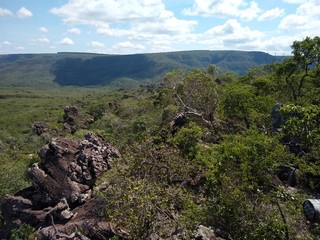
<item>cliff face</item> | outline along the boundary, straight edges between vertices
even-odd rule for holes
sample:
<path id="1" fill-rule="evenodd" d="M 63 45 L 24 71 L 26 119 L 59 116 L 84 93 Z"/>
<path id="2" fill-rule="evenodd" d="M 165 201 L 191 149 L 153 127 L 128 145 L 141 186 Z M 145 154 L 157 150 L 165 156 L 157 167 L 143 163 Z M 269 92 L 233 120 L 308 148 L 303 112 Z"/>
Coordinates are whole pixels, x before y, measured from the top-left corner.
<path id="1" fill-rule="evenodd" d="M 4 201 L 2 205 L 2 212 L 7 224 L 6 231 L 1 233 L 0 238 L 7 238 L 10 234 L 11 230 L 25 223 L 29 224 L 38 229 L 40 234 L 45 238 L 64 239 L 81 235 L 85 240 L 85 235 L 91 238 L 98 239 L 104 239 L 115 234 L 112 225 L 99 218 L 102 207 L 98 200 L 93 197 L 92 191 L 96 181 L 99 176 L 110 168 L 109 162 L 116 158 L 120 157 L 119 151 L 100 137 L 93 134 L 86 134 L 85 139 L 81 141 L 75 140 L 55 139 L 41 149 L 39 153 L 42 161 L 38 164 L 34 164 L 27 171 L 28 175 L 32 182 L 32 186 L 22 190 L 12 196 L 8 196 Z M 85 232 L 81 234 L 75 230 L 81 228 Z M 118 235 L 125 235 L 120 231 Z"/>

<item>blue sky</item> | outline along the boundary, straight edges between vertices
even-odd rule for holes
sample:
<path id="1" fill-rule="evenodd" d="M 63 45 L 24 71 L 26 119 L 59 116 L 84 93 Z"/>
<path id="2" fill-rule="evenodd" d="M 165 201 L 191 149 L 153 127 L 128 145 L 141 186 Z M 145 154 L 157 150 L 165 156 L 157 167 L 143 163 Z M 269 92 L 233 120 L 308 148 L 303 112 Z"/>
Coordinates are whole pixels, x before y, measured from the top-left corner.
<path id="1" fill-rule="evenodd" d="M 320 34 L 320 0 L 257 0 L 253 1 L 241 0 L 0 0 L 0 54 L 21 53 L 52 53 L 64 51 L 77 52 L 90 52 L 112 54 L 123 54 L 191 50 L 238 50 L 263 51 L 277 55 L 282 55 L 291 53 L 290 45 L 296 40 L 301 40 L 307 36 L 312 37 Z"/>

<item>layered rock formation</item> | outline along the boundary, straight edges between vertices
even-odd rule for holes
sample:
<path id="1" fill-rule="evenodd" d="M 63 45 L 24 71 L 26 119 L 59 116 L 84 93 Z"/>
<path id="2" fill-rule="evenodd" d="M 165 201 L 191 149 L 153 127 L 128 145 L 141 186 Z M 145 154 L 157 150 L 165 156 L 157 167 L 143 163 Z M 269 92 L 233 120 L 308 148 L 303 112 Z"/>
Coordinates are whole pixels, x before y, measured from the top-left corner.
<path id="1" fill-rule="evenodd" d="M 36 228 L 43 237 L 50 239 L 76 239 L 77 236 L 80 239 L 92 238 L 95 239 L 104 239 L 115 234 L 122 236 L 126 232 L 119 230 L 115 230 L 112 224 L 104 221 L 101 214 L 103 207 L 98 200 L 93 197 L 92 193 L 93 187 L 98 177 L 110 168 L 110 161 L 121 156 L 119 151 L 106 142 L 100 137 L 93 134 L 87 134 L 83 141 L 75 140 L 55 139 L 41 149 L 39 153 L 42 161 L 38 164 L 33 164 L 27 173 L 32 181 L 32 186 L 22 190 L 12 196 L 7 196 L 2 205 L 2 213 L 6 221 L 7 225 L 6 231 L 1 233 L 1 238 L 8 238 L 12 229 L 18 227 L 24 223 L 29 224 Z M 79 228 L 83 230 L 81 234 L 76 231 Z"/>

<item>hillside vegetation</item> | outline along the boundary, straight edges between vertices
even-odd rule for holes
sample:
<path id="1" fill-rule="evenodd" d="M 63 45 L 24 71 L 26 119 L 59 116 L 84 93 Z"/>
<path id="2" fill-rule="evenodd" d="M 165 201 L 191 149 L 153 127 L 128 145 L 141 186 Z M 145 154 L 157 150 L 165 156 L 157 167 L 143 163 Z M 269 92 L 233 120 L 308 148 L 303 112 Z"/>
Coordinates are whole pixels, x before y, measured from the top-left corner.
<path id="1" fill-rule="evenodd" d="M 83 88 L 66 87 L 47 89 L 1 87 L 0 95 L 0 199 L 30 185 L 25 173 L 27 167 L 38 161 L 37 151 L 45 143 L 56 136 L 71 139 L 82 139 L 85 133 L 90 132 L 98 134 L 120 150 L 122 157 L 111 163 L 111 169 L 100 177 L 94 190 L 94 197 L 98 199 L 103 211 L 99 216 L 113 223 L 120 229 L 126 229 L 129 239 L 197 239 L 195 232 L 200 225 L 211 227 L 222 239 L 303 239 L 320 239 L 320 229 L 316 219 L 307 220 L 303 213 L 303 200 L 319 197 L 320 191 L 320 61 L 319 55 L 320 37 L 307 38 L 302 41 L 295 41 L 292 45 L 292 57 L 285 60 L 251 68 L 247 73 L 242 75 L 221 71 L 218 65 L 198 66 L 192 70 L 180 69 L 167 72 L 162 78 L 163 84 L 143 86 L 135 89 Z M 12 239 L 34 239 L 38 235 L 35 226 L 23 225 L 12 232 Z M 128 63 L 138 59 L 147 64 L 152 57 L 171 58 L 175 62 L 174 56 L 186 64 L 190 60 L 185 53 L 171 54 L 148 55 L 148 60 L 142 56 L 127 56 Z M 66 105 L 78 107 L 80 116 L 72 124 L 72 130 L 64 123 L 64 109 Z M 81 66 L 85 63 L 96 67 L 96 61 L 107 61 L 108 56 L 94 56 L 81 60 L 74 58 L 60 60 L 66 64 L 70 61 Z M 31 124 L 39 122 L 46 126 L 40 133 L 32 131 Z M 89 124 L 83 125 L 82 118 L 92 119 Z M 129 68 L 123 72 L 135 74 L 133 70 Z M 122 239 L 116 235 L 109 239 Z M 205 52 L 197 52 L 204 58 Z M 6 227 L 4 219 L 1 227 Z"/>
<path id="2" fill-rule="evenodd" d="M 176 52 L 145 54 L 123 55 L 107 55 L 97 54 L 75 53 L 39 54 L 26 54 L 0 55 L 0 85 L 5 86 L 45 87 L 62 86 L 110 86 L 118 88 L 126 88 L 141 85 L 139 84 L 159 83 L 165 73 L 174 69 L 183 69 L 187 71 L 196 68 L 205 68 L 211 64 L 216 64 L 222 72 L 227 71 L 232 71 L 240 75 L 244 74 L 251 68 L 258 65 L 282 60 L 284 57 L 277 57 L 261 52 L 221 51 L 189 51 L 185 52 Z"/>

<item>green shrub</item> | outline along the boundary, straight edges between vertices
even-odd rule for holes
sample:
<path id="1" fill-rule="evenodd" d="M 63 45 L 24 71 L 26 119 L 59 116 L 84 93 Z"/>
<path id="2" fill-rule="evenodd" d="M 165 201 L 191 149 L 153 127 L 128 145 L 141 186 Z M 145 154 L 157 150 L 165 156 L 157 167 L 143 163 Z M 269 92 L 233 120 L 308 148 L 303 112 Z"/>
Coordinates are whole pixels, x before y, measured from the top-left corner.
<path id="1" fill-rule="evenodd" d="M 201 128 L 194 123 L 191 122 L 187 127 L 184 127 L 180 129 L 176 135 L 172 138 L 171 142 L 176 145 L 178 146 L 182 153 L 183 154 L 189 158 L 194 158 L 197 152 L 198 148 L 198 144 L 203 134 Z"/>
<path id="2" fill-rule="evenodd" d="M 11 235 L 10 240 L 34 240 L 38 239 L 38 237 L 34 229 L 34 228 L 27 224 L 23 224 L 18 228 L 13 230 Z"/>

